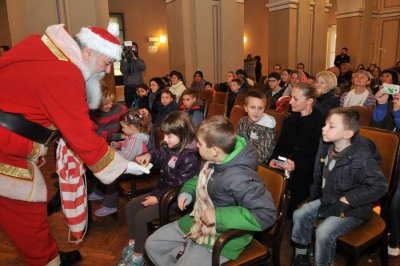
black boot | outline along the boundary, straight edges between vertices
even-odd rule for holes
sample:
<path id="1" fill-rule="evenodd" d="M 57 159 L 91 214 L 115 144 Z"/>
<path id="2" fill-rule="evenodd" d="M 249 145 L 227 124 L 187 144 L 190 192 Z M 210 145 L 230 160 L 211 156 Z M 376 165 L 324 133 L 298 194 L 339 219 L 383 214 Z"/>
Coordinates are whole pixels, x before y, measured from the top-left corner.
<path id="1" fill-rule="evenodd" d="M 59 211 L 61 208 L 61 201 L 60 190 L 57 190 L 57 192 L 55 194 L 47 204 L 47 208 L 48 216 L 49 216 L 54 213 Z"/>
<path id="2" fill-rule="evenodd" d="M 60 266 L 69 266 L 73 265 L 83 258 L 78 250 L 73 250 L 75 251 L 65 252 L 59 252 L 60 256 L 61 264 Z"/>
<path id="3" fill-rule="evenodd" d="M 311 266 L 311 264 L 309 254 L 304 255 L 300 255 L 300 254 L 296 256 L 295 255 L 292 257 L 291 266 Z"/>

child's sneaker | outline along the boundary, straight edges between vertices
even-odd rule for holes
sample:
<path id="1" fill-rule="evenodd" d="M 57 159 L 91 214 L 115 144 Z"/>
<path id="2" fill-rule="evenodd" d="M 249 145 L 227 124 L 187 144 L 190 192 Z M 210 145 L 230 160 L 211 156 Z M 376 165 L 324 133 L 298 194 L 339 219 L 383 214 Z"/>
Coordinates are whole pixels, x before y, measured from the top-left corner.
<path id="1" fill-rule="evenodd" d="M 133 256 L 129 256 L 127 261 L 125 265 L 128 266 L 144 266 L 145 264 L 144 257 L 142 256 L 133 258 L 135 257 Z"/>
<path id="2" fill-rule="evenodd" d="M 393 248 L 392 249 L 389 245 L 388 247 L 388 255 L 393 256 L 399 256 L 400 254 L 400 249 L 399 247 Z"/>
<path id="3" fill-rule="evenodd" d="M 104 198 L 104 196 L 102 195 L 100 195 L 94 192 L 90 193 L 88 196 L 88 200 L 90 201 L 103 200 Z"/>
<path id="4" fill-rule="evenodd" d="M 107 207 L 103 206 L 102 208 L 98 209 L 95 213 L 96 216 L 100 217 L 104 217 L 112 214 L 117 212 L 117 208 L 116 207 L 112 208 Z"/>
<path id="5" fill-rule="evenodd" d="M 133 255 L 134 251 L 135 244 L 130 244 L 132 245 L 127 245 L 123 250 L 121 256 L 121 260 L 120 264 L 122 262 L 126 263 L 128 261 L 129 257 L 131 257 Z"/>
<path id="6" fill-rule="evenodd" d="M 294 256 L 292 257 L 291 266 L 311 266 L 310 259 L 308 254 L 306 255 L 302 255 L 298 254 L 300 255 Z"/>

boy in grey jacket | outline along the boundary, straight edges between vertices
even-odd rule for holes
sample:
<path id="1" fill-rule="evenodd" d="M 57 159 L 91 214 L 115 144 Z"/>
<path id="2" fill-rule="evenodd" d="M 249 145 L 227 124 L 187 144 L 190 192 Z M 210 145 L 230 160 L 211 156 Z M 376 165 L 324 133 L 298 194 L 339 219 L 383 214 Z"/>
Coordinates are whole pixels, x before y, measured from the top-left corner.
<path id="1" fill-rule="evenodd" d="M 358 135 L 360 124 L 358 112 L 347 108 L 335 108 L 329 112 L 325 126 L 322 130 L 323 141 L 330 143 L 321 143 L 316 158 L 314 174 L 314 183 L 310 189 L 310 201 L 294 212 L 293 219 L 292 240 L 295 244 L 295 252 L 291 265 L 311 265 L 307 249 L 312 237 L 316 220 L 322 220 L 315 232 L 316 239 L 315 244 L 315 265 L 332 265 L 335 259 L 336 239 L 371 218 L 373 203 L 386 194 L 388 188 L 386 180 L 379 166 L 380 155 L 372 141 L 364 137 Z"/>
<path id="2" fill-rule="evenodd" d="M 185 183 L 178 198 L 178 205 L 181 210 L 185 209 L 189 204 L 194 203 L 193 212 L 177 221 L 160 228 L 146 240 L 146 250 L 149 257 L 156 265 L 211 265 L 211 252 L 214 242 L 223 231 L 230 229 L 243 229 L 251 231 L 260 231 L 269 227 L 275 222 L 276 212 L 270 192 L 266 190 L 263 183 L 258 176 L 255 170 L 257 166 L 257 155 L 255 150 L 245 138 L 237 135 L 231 122 L 223 116 L 214 116 L 202 122 L 197 131 L 199 153 L 206 162 L 199 175 L 192 178 Z M 237 258 L 252 238 L 251 234 L 233 239 L 227 243 L 221 253 L 221 263 Z"/>

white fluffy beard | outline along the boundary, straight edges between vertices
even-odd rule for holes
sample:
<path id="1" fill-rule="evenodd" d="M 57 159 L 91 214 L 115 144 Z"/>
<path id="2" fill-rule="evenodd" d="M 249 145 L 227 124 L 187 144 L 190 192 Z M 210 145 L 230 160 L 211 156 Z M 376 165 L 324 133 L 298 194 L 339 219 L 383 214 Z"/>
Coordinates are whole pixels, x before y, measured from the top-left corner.
<path id="1" fill-rule="evenodd" d="M 101 87 L 100 82 L 103 78 L 105 76 L 105 72 L 96 73 L 96 57 L 92 55 L 87 64 L 91 74 L 87 81 L 86 82 L 86 93 L 87 101 L 89 108 L 89 109 L 93 110 L 97 109 L 100 105 L 102 96 L 101 91 Z"/>

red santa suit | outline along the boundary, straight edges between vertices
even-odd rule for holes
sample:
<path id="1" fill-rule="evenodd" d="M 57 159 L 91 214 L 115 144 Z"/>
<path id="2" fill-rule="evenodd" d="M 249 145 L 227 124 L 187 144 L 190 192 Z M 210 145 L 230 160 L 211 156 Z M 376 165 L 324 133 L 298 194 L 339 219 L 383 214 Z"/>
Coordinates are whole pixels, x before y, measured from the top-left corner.
<path id="1" fill-rule="evenodd" d="M 83 161 L 103 183 L 110 183 L 123 173 L 127 167 L 127 161 L 106 144 L 103 138 L 97 136 L 93 129 L 93 124 L 89 117 L 88 105 L 86 101 L 85 82 L 90 72 L 82 61 L 80 49 L 70 36 L 62 29 L 62 25 L 56 25 L 48 28 L 45 35 L 41 36 L 37 35 L 30 36 L 11 49 L 0 61 L 0 111 L 21 114 L 27 119 L 48 128 L 58 129 L 69 146 Z M 48 196 L 45 183 L 42 175 L 35 162 L 44 146 L 32 141 L 13 132 L 4 127 L 0 126 L 0 228 L 5 231 L 28 265 L 44 265 L 53 263 L 57 264 L 58 252 L 56 243 L 49 233 L 46 204 Z"/>

